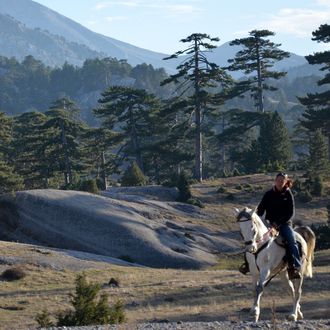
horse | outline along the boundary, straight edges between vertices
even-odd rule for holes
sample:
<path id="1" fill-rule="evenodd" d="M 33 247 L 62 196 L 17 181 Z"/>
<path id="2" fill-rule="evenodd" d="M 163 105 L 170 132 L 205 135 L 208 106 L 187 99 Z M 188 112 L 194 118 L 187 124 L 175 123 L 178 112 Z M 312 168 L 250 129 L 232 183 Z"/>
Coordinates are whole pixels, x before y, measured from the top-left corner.
<path id="1" fill-rule="evenodd" d="M 255 322 L 258 322 L 260 314 L 260 301 L 265 287 L 275 276 L 280 275 L 287 286 L 293 298 L 293 307 L 292 312 L 288 317 L 289 320 L 296 321 L 304 318 L 301 309 L 300 302 L 302 290 L 302 285 L 304 276 L 312 278 L 313 274 L 312 264 L 314 256 L 315 240 L 315 233 L 307 226 L 295 228 L 295 236 L 298 243 L 301 244 L 301 260 L 302 264 L 301 271 L 301 277 L 296 279 L 289 279 L 287 268 L 287 263 L 284 258 L 286 255 L 286 249 L 284 245 L 279 242 L 279 239 L 271 235 L 272 228 L 268 229 L 255 211 L 245 207 L 242 211 L 235 209 L 237 216 L 237 221 L 240 227 L 240 231 L 246 247 L 245 254 L 252 277 L 253 286 L 255 295 L 253 306 L 250 313 L 254 316 Z"/>

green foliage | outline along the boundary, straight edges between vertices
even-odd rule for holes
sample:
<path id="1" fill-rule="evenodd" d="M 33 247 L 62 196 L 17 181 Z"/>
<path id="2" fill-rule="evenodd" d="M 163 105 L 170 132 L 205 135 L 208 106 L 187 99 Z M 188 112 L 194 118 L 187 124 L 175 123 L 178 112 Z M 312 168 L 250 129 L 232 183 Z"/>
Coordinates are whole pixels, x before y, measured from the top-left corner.
<path id="1" fill-rule="evenodd" d="M 225 92 L 232 82 L 231 78 L 224 69 L 220 68 L 217 64 L 211 62 L 207 59 L 205 50 L 210 51 L 217 47 L 211 43 L 219 41 L 219 38 L 211 38 L 208 34 L 194 33 L 189 36 L 181 40 L 181 42 L 188 44 L 186 49 L 179 51 L 164 59 L 166 60 L 173 59 L 185 54 L 184 60 L 177 66 L 177 72 L 162 82 L 162 85 L 175 83 L 176 90 L 180 97 L 173 99 L 174 109 L 177 109 L 176 118 L 177 124 L 185 123 L 190 121 L 191 115 L 194 112 L 194 122 L 195 126 L 191 133 L 191 144 L 195 146 L 194 155 L 194 178 L 200 181 L 202 180 L 203 152 L 203 146 L 202 141 L 207 132 L 211 132 L 211 118 L 215 116 L 214 107 L 222 105 L 225 101 Z M 214 87 L 222 90 L 216 94 Z"/>
<path id="2" fill-rule="evenodd" d="M 322 66 L 321 70 L 325 73 L 321 80 L 317 81 L 317 85 L 324 86 L 324 90 L 314 93 L 307 93 L 307 97 L 300 97 L 299 100 L 306 108 L 302 118 L 301 123 L 304 127 L 313 132 L 319 129 L 321 130 L 323 135 L 330 139 L 330 110 L 329 106 L 330 92 L 329 88 L 330 78 L 330 69 L 329 65 L 330 59 L 330 52 L 326 50 L 327 51 L 319 52 L 306 56 L 307 61 L 311 64 L 318 64 Z M 313 36 L 312 40 L 319 42 L 330 43 L 330 24 L 322 24 L 317 30 L 313 32 Z"/>
<path id="3" fill-rule="evenodd" d="M 177 187 L 179 191 L 178 201 L 186 203 L 188 200 L 192 198 L 190 187 L 186 173 L 183 170 L 178 177 Z"/>
<path id="4" fill-rule="evenodd" d="M 54 323 L 51 321 L 50 316 L 50 315 L 47 309 L 43 309 L 42 312 L 37 314 L 35 318 L 35 320 L 38 324 L 40 328 L 48 328 L 54 326 Z"/>
<path id="5" fill-rule="evenodd" d="M 324 186 L 321 177 L 316 175 L 317 176 L 310 176 L 305 182 L 305 188 L 314 196 L 319 197 L 323 195 L 324 193 Z"/>
<path id="6" fill-rule="evenodd" d="M 123 175 L 121 179 L 121 185 L 124 186 L 143 186 L 147 184 L 147 179 L 135 161 L 133 161 L 127 168 Z"/>
<path id="7" fill-rule="evenodd" d="M 313 196 L 311 194 L 307 189 L 306 191 L 302 191 L 297 193 L 297 199 L 303 203 L 308 203 L 312 201 L 313 200 Z"/>
<path id="8" fill-rule="evenodd" d="M 226 193 L 227 191 L 226 187 L 225 186 L 221 186 L 217 189 L 217 193 Z"/>
<path id="9" fill-rule="evenodd" d="M 100 284 L 89 284 L 84 275 L 78 275 L 76 279 L 76 291 L 72 298 L 71 302 L 74 309 L 58 315 L 58 319 L 57 326 L 81 326 L 90 325 L 107 324 L 119 322 L 123 322 L 125 318 L 123 310 L 123 303 L 117 302 L 111 309 L 108 304 L 108 297 L 106 294 L 102 294 L 97 302 L 97 298 L 100 290 Z"/>
<path id="10" fill-rule="evenodd" d="M 87 192 L 94 194 L 99 194 L 99 187 L 98 189 L 97 183 L 95 179 L 88 179 L 90 180 L 85 180 L 80 183 L 80 188 L 79 190 Z"/>
<path id="11" fill-rule="evenodd" d="M 275 63 L 289 56 L 290 54 L 279 49 L 280 44 L 276 44 L 270 41 L 267 37 L 274 36 L 274 32 L 266 30 L 254 30 L 249 32 L 249 37 L 234 40 L 229 44 L 232 46 L 240 46 L 243 48 L 238 51 L 234 59 L 227 60 L 231 65 L 227 68 L 231 71 L 243 70 L 246 75 L 247 79 L 239 81 L 236 85 L 232 94 L 241 95 L 249 91 L 255 102 L 255 105 L 260 112 L 264 112 L 263 94 L 264 90 L 276 91 L 276 87 L 268 85 L 269 79 L 279 79 L 284 76 L 285 76 L 286 72 L 282 72 L 271 70 L 269 70 Z"/>
<path id="12" fill-rule="evenodd" d="M 309 143 L 309 151 L 308 170 L 311 176 L 319 176 L 322 178 L 326 177 L 329 173 L 329 162 L 328 147 L 324 137 L 320 129 L 318 129 L 315 133 L 311 135 Z"/>
<path id="13" fill-rule="evenodd" d="M 328 224 L 318 225 L 314 225 L 314 223 L 311 227 L 311 228 L 314 232 L 316 237 L 316 250 L 330 249 L 330 227 Z"/>

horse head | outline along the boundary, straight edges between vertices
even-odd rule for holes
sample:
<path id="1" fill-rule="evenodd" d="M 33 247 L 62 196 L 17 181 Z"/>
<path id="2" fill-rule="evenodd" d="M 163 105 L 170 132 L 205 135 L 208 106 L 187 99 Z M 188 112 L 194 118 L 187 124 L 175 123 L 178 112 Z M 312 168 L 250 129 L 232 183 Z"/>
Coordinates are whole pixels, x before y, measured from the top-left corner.
<path id="1" fill-rule="evenodd" d="M 262 222 L 258 215 L 256 214 L 255 210 L 246 207 L 241 210 L 236 209 L 237 217 L 236 215 L 236 220 L 240 227 L 240 231 L 246 246 L 246 250 L 251 253 L 255 253 L 258 248 L 257 243 L 260 238 L 263 234 L 262 225 L 261 227 Z"/>

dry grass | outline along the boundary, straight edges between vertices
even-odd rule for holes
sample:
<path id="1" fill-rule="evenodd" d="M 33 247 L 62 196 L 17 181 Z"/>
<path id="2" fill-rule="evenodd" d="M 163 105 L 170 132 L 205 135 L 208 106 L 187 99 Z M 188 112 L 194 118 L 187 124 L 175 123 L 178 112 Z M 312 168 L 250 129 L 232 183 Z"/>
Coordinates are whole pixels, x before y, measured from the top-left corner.
<path id="1" fill-rule="evenodd" d="M 100 269 L 92 268 L 84 271 L 90 281 L 102 284 L 102 292 L 107 292 L 110 297 L 110 302 L 115 302 L 118 298 L 124 301 L 128 322 L 132 323 L 155 320 L 186 321 L 243 320 L 249 319 L 248 310 L 251 306 L 252 296 L 250 277 L 241 275 L 237 270 L 225 270 L 226 266 L 232 268 L 231 260 L 227 263 L 221 262 L 218 267 L 197 271 L 165 269 L 138 268 L 115 266 L 110 266 Z M 56 271 L 52 269 L 28 264 L 24 266 L 27 274 L 25 278 L 14 283 L 1 281 L 0 308 L 1 329 L 24 329 L 37 326 L 34 317 L 46 306 L 53 317 L 59 312 L 69 308 L 70 293 L 74 291 L 74 282 L 77 272 L 71 271 Z M 303 288 L 302 308 L 306 318 L 327 318 L 330 301 L 330 272 L 329 259 L 330 251 L 323 251 L 317 254 L 315 262 L 328 265 L 315 267 L 314 279 L 306 279 Z M 262 300 L 262 319 L 271 319 L 273 302 L 275 301 L 277 318 L 282 319 L 290 312 L 291 299 L 277 278 L 272 283 L 268 286 Z M 119 278 L 121 287 L 111 288 L 107 284 L 111 277 Z"/>

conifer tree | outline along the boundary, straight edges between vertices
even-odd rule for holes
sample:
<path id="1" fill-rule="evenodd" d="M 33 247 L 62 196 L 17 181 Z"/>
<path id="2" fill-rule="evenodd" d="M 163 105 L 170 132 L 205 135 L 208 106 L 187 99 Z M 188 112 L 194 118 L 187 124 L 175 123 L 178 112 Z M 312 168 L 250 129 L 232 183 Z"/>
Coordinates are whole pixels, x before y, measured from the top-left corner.
<path id="1" fill-rule="evenodd" d="M 288 131 L 284 122 L 280 116 L 277 112 L 273 113 L 265 113 L 265 117 L 261 125 L 260 130 L 260 134 L 258 139 L 258 143 L 260 147 L 260 163 L 264 166 L 269 170 L 278 170 L 287 168 L 287 167 L 292 156 L 291 145 L 289 137 Z"/>
<path id="2" fill-rule="evenodd" d="M 13 191 L 22 189 L 23 187 L 22 180 L 20 176 L 14 172 L 13 159 L 11 156 L 11 148 L 10 148 L 12 136 L 12 120 L 4 113 L 0 111 L 0 194 Z"/>
<path id="3" fill-rule="evenodd" d="M 83 159 L 82 147 L 80 142 L 81 136 L 86 127 L 83 123 L 73 118 L 71 112 L 64 108 L 57 108 L 53 106 L 45 113 L 47 116 L 47 120 L 42 128 L 48 131 L 47 135 L 48 139 L 46 143 L 48 146 L 48 156 L 51 161 L 52 167 L 50 172 L 54 173 L 58 172 L 63 174 L 65 187 L 66 186 L 73 183 L 73 173 L 74 171 L 82 173 L 86 168 L 85 159 Z"/>
<path id="4" fill-rule="evenodd" d="M 235 92 L 238 96 L 250 90 L 252 98 L 255 100 L 255 105 L 260 112 L 265 112 L 264 105 L 263 94 L 264 90 L 276 91 L 275 87 L 271 86 L 266 82 L 270 79 L 278 79 L 284 76 L 287 72 L 278 72 L 270 69 L 276 62 L 281 60 L 284 58 L 289 57 L 289 53 L 279 49 L 280 44 L 276 44 L 270 41 L 267 37 L 274 36 L 274 32 L 267 30 L 254 30 L 249 33 L 249 37 L 233 40 L 230 45 L 244 46 L 242 50 L 238 51 L 234 59 L 227 60 L 231 65 L 227 67 L 231 71 L 235 71 L 239 70 L 244 72 L 248 78 L 237 83 L 235 90 Z"/>
<path id="5" fill-rule="evenodd" d="M 136 162 L 137 161 L 133 161 L 128 167 L 124 173 L 123 178 L 122 176 L 121 182 L 122 186 L 141 186 L 146 185 L 147 181 L 147 178 L 146 178 Z"/>
<path id="6" fill-rule="evenodd" d="M 325 50 L 327 51 L 319 52 L 306 56 L 307 61 L 311 64 L 323 65 L 320 70 L 325 72 L 325 76 L 320 80 L 319 80 L 317 85 L 327 87 L 325 91 L 316 93 L 308 93 L 306 97 L 300 97 L 299 100 L 306 108 L 301 121 L 302 125 L 311 131 L 314 131 L 318 129 L 322 129 L 322 134 L 328 138 L 328 156 L 330 162 L 330 91 L 329 87 L 330 81 L 330 50 Z M 317 30 L 313 32 L 313 36 L 312 40 L 319 42 L 330 43 L 330 24 L 322 24 Z"/>
<path id="7" fill-rule="evenodd" d="M 24 185 L 26 189 L 44 188 L 48 188 L 49 180 L 51 174 L 49 170 L 51 166 L 50 161 L 46 152 L 47 148 L 45 141 L 47 141 L 47 131 L 42 129 L 42 125 L 46 122 L 47 117 L 43 113 L 37 112 L 28 112 L 15 117 L 14 121 L 13 138 L 12 144 L 13 148 L 13 157 L 15 160 L 15 171 L 21 175 L 24 179 Z"/>
<path id="8" fill-rule="evenodd" d="M 98 102 L 102 105 L 94 111 L 95 115 L 102 119 L 102 126 L 111 130 L 115 129 L 121 133 L 123 138 L 123 143 L 120 152 L 124 158 L 134 157 L 140 169 L 144 172 L 143 148 L 152 141 L 152 130 L 154 121 L 156 114 L 159 110 L 160 104 L 158 99 L 153 95 L 148 93 L 144 90 L 136 89 L 128 87 L 116 86 L 112 86 L 102 93 L 102 97 Z"/>
<path id="9" fill-rule="evenodd" d="M 319 128 L 315 133 L 311 135 L 309 145 L 309 150 L 308 171 L 310 176 L 324 178 L 329 174 L 329 169 L 328 153 L 327 146 L 325 138 L 322 134 L 322 132 Z"/>
<path id="10" fill-rule="evenodd" d="M 177 52 L 164 60 L 177 58 L 181 55 L 188 55 L 177 68 L 178 72 L 162 82 L 162 85 L 172 83 L 176 84 L 180 103 L 183 99 L 187 100 L 185 106 L 182 110 L 182 117 L 184 122 L 187 119 L 194 118 L 194 153 L 195 157 L 194 176 L 198 181 L 202 181 L 203 151 L 203 143 L 202 139 L 204 127 L 203 126 L 203 118 L 207 118 L 213 105 L 222 103 L 223 99 L 214 97 L 215 92 L 212 88 L 221 86 L 224 90 L 230 84 L 231 80 L 227 74 L 217 65 L 208 60 L 205 53 L 217 47 L 210 43 L 219 41 L 219 38 L 211 38 L 208 34 L 195 33 L 180 41 L 189 44 L 185 50 Z"/>
<path id="11" fill-rule="evenodd" d="M 100 127 L 102 128 L 93 128 L 87 129 L 83 136 L 84 144 L 85 144 L 84 151 L 86 158 L 88 158 L 88 164 L 91 175 L 100 178 L 102 183 L 102 188 L 104 191 L 107 187 L 107 179 L 108 175 L 118 171 L 117 167 L 117 157 L 114 152 L 114 148 L 122 141 L 123 137 L 121 134 L 112 132 L 108 129 Z"/>

